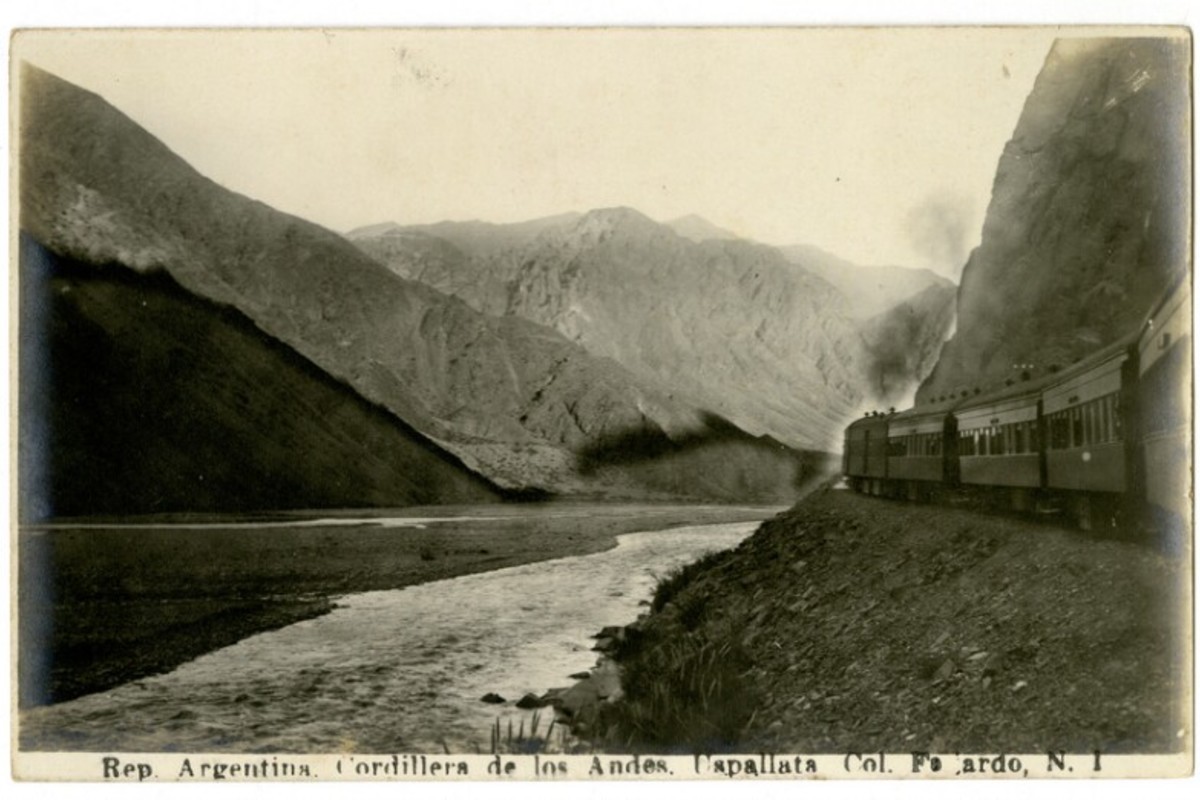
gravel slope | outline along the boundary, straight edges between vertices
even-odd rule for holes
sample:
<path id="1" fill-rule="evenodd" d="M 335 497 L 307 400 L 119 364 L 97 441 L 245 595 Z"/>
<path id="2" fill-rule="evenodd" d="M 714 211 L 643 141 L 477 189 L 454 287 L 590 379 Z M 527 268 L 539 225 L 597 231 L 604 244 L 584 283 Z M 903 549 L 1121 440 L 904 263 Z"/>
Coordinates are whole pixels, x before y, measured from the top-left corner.
<path id="1" fill-rule="evenodd" d="M 1070 531 L 1035 519 L 988 515 L 964 509 L 910 505 L 825 489 L 769 522 L 735 551 L 698 574 L 662 611 L 633 626 L 624 663 L 628 710 L 667 688 L 660 676 L 672 673 L 664 653 L 725 652 L 740 665 L 735 681 L 723 674 L 731 698 L 707 697 L 708 706 L 736 719 L 716 720 L 710 730 L 739 732 L 700 743 L 710 749 L 807 753 L 848 751 L 1023 752 L 1047 751 L 1164 752 L 1189 747 L 1190 652 L 1183 631 L 1190 630 L 1189 557 L 1166 557 L 1143 544 Z M 641 737 L 658 749 L 700 747 L 691 733 L 707 724 L 694 718 L 682 732 L 666 726 Z M 627 740 L 629 730 L 609 735 Z"/>

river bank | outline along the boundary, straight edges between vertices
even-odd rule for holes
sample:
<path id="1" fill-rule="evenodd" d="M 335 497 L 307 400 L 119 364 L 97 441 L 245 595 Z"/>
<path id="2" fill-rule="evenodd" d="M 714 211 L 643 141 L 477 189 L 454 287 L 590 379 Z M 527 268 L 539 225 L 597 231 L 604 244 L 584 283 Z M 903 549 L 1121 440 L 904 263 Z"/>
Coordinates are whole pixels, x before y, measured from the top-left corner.
<path id="1" fill-rule="evenodd" d="M 659 587 L 655 613 L 627 627 L 617 654 L 623 671 L 621 700 L 598 705 L 597 743 L 609 750 L 819 753 L 855 751 L 1007 752 L 1173 752 L 1190 745 L 1189 558 L 1167 557 L 1145 545 L 1069 530 L 1031 519 L 893 502 L 825 489 L 768 522 L 734 551 L 710 557 Z"/>
<path id="2" fill-rule="evenodd" d="M 724 506 L 549 503 L 319 514 L 296 519 L 246 520 L 211 518 L 184 523 L 138 520 L 78 523 L 22 529 L 19 534 L 19 695 L 21 708 L 61 702 L 164 671 L 254 634 L 330 613 L 338 596 L 359 592 L 393 589 L 546 560 L 612 549 L 618 535 L 634 531 L 762 519 L 777 510 Z"/>
<path id="3" fill-rule="evenodd" d="M 291 753 L 488 753 L 498 720 L 505 740 L 510 723 L 515 737 L 531 730 L 531 716 L 519 699 L 566 683 L 595 663 L 590 633 L 635 617 L 660 577 L 708 553 L 733 547 L 758 527 L 758 520 L 642 531 L 618 536 L 616 546 L 601 552 L 539 561 L 395 589 L 339 595 L 330 613 L 244 639 L 186 662 L 173 670 L 61 703 L 20 711 L 20 743 L 26 750 L 114 752 Z M 542 711 L 543 732 L 551 715 Z"/>

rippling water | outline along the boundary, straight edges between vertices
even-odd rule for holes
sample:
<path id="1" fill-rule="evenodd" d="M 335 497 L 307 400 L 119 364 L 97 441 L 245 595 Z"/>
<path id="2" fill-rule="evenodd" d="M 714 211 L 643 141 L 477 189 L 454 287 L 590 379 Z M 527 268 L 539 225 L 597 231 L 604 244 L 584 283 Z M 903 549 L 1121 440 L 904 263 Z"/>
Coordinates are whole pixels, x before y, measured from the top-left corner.
<path id="1" fill-rule="evenodd" d="M 628 623 L 638 615 L 658 576 L 707 552 L 734 546 L 757 527 L 757 522 L 689 527 L 619 536 L 617 548 L 599 554 L 558 559 L 395 590 L 346 595 L 331 614 L 256 636 L 199 658 L 169 673 L 61 704 L 21 713 L 22 735 L 41 749 L 137 751 L 242 752 L 441 752 L 444 744 L 455 752 L 490 751 L 489 731 L 497 716 L 517 718 L 524 714 L 510 705 L 492 706 L 479 701 L 491 691 L 513 701 L 528 693 L 571 684 L 567 675 L 590 668 L 596 659 L 590 636 L 603 626 Z"/>

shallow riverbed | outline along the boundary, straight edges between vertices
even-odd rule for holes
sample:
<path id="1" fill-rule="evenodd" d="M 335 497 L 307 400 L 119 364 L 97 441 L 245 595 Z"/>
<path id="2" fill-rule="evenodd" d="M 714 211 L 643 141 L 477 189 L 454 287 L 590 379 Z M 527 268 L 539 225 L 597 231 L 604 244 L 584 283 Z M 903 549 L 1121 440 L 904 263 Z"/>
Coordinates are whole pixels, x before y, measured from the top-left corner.
<path id="1" fill-rule="evenodd" d="M 621 535 L 617 548 L 592 555 L 567 557 L 392 590 L 345 595 L 331 614 L 249 638 L 201 657 L 165 674 L 57 705 L 22 713 L 22 746 L 35 749 L 222 752 L 288 751 L 308 752 L 489 752 L 489 729 L 497 717 L 528 717 L 511 704 L 523 694 L 570 684 L 569 675 L 594 664 L 590 635 L 606 625 L 627 623 L 636 617 L 659 575 L 711 551 L 734 546 L 757 527 L 758 522 L 738 522 Z M 489 691 L 510 701 L 498 707 L 479 701 Z"/>

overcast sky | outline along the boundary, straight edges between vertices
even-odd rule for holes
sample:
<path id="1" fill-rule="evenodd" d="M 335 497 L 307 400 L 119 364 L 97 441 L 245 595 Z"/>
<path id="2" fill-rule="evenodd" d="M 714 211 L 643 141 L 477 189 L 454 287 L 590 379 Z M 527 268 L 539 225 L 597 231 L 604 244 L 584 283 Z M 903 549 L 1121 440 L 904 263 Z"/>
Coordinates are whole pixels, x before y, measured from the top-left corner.
<path id="1" fill-rule="evenodd" d="M 1053 29 L 761 30 L 190 32 L 40 33 L 14 43 L 18 56 L 104 96 L 202 172 L 224 186 L 338 231 L 386 220 L 407 223 L 469 218 L 505 222 L 624 204 L 663 220 L 694 212 L 739 234 L 773 244 L 812 243 L 858 263 L 924 266 L 954 275 L 979 235 L 997 162 L 1055 34 Z"/>

